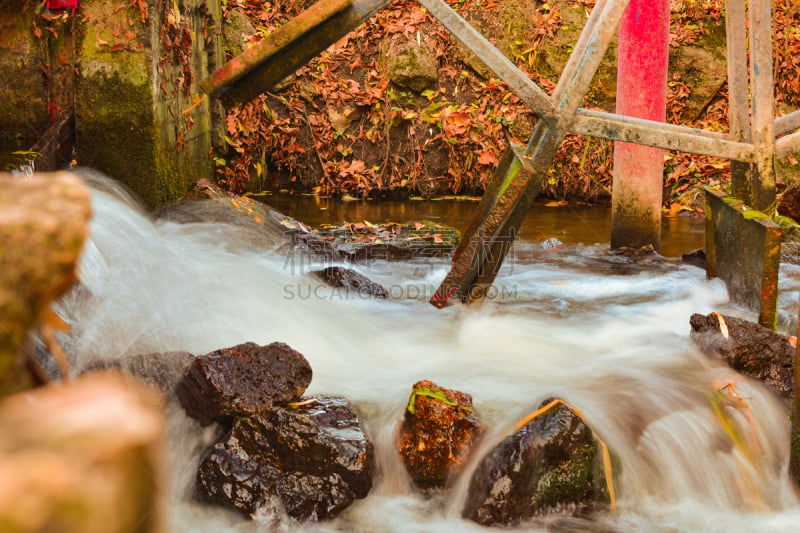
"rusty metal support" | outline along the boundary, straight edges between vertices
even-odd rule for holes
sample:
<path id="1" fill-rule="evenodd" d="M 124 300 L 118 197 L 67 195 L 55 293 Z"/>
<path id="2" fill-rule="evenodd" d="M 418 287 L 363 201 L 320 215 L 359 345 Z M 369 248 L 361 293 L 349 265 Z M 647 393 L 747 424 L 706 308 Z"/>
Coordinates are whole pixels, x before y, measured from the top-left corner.
<path id="1" fill-rule="evenodd" d="M 270 89 L 338 40 L 354 29 L 388 4 L 392 0 L 321 0 L 274 32 L 243 52 L 199 84 L 206 93 L 220 98 L 228 106 L 247 101 Z"/>
<path id="2" fill-rule="evenodd" d="M 527 200 L 526 190 L 538 192 L 543 173 L 536 170 L 531 159 L 524 154 L 523 147 L 516 145 L 507 150 L 500 162 L 495 176 L 485 192 L 476 214 L 453 255 L 451 269 L 429 302 L 440 309 L 455 302 L 470 302 L 484 297 L 514 239 L 515 233 L 508 223 L 516 205 Z M 548 143 L 542 145 L 542 152 L 549 150 L 548 168 L 559 143 L 553 143 L 554 136 L 551 129 Z M 548 129 L 542 120 L 537 126 L 537 130 Z"/>

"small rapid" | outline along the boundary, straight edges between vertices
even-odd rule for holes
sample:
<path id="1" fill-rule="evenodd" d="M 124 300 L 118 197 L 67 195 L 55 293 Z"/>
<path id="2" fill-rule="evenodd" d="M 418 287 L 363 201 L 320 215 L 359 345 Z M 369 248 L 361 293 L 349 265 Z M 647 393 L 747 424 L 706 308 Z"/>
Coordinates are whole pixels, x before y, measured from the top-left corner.
<path id="1" fill-rule="evenodd" d="M 378 477 L 371 493 L 328 524 L 251 521 L 223 509 L 202 505 L 191 499 L 193 478 L 202 450 L 192 443 L 199 426 L 176 409 L 169 412 L 169 523 L 171 531 L 352 531 L 443 532 L 488 530 L 460 518 L 467 477 L 446 493 L 426 498 L 412 491 L 393 444 L 412 384 L 422 378 L 469 393 L 489 430 L 482 449 L 487 450 L 510 433 L 516 423 L 547 397 L 560 397 L 581 410 L 589 424 L 617 456 L 618 511 L 586 520 L 573 519 L 560 527 L 590 531 L 790 531 L 800 523 L 800 504 L 787 474 L 789 422 L 786 406 L 765 388 L 701 354 L 689 338 L 689 315 L 732 309 L 723 283 L 705 278 L 705 271 L 667 259 L 637 265 L 614 260 L 605 244 L 584 243 L 549 252 L 536 241 L 519 240 L 497 280 L 495 296 L 478 306 L 433 309 L 426 301 L 450 267 L 445 259 L 420 258 L 402 262 L 374 261 L 353 267 L 390 290 L 389 301 L 370 300 L 324 286 L 306 273 L 324 266 L 286 246 L 282 234 L 223 213 L 204 201 L 153 218 L 108 179 L 86 173 L 92 188 L 91 236 L 79 265 L 80 284 L 57 303 L 57 309 L 73 326 L 65 345 L 77 370 L 96 360 L 177 350 L 200 354 L 244 342 L 286 342 L 306 356 L 315 373 L 307 394 L 345 395 L 358 408 L 378 455 Z M 720 417 L 720 399 L 733 390 L 745 400 L 747 417 L 731 414 L 745 438 L 733 446 Z M 521 531 L 547 530 L 543 521 L 515 529 Z"/>

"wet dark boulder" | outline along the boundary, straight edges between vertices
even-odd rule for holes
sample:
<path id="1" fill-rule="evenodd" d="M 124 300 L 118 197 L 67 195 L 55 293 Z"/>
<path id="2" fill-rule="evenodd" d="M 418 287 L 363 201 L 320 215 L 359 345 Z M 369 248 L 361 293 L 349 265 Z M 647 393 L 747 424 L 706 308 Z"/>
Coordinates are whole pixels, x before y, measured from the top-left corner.
<path id="1" fill-rule="evenodd" d="M 682 254 L 681 261 L 684 265 L 685 264 L 698 267 L 705 270 L 707 265 L 706 258 L 705 249 L 698 249 L 693 251 Z"/>
<path id="2" fill-rule="evenodd" d="M 333 397 L 321 397 L 282 407 L 270 407 L 250 417 L 237 419 L 226 438 L 214 446 L 201 463 L 197 475 L 197 494 L 206 501 L 232 507 L 250 515 L 265 506 L 282 506 L 290 517 L 303 521 L 317 521 L 333 518 L 354 501 L 365 497 L 371 488 L 375 462 L 373 446 L 362 430 L 357 414 L 346 399 Z"/>
<path id="3" fill-rule="evenodd" d="M 708 315 L 694 314 L 690 317 L 691 337 L 705 354 L 711 357 L 725 361 L 731 368 L 749 377 L 760 380 L 772 388 L 776 393 L 787 401 L 791 400 L 794 387 L 794 361 L 796 349 L 786 337 L 756 323 L 730 316 L 713 313 Z"/>
<path id="4" fill-rule="evenodd" d="M 364 297 L 369 297 L 381 299 L 386 299 L 388 296 L 388 292 L 383 286 L 356 272 L 350 269 L 336 266 L 323 269 L 325 270 L 311 272 L 311 274 L 333 288 L 342 288 L 351 293 Z"/>
<path id="5" fill-rule="evenodd" d="M 463 516 L 484 525 L 515 525 L 537 516 L 553 513 L 575 515 L 584 514 L 607 507 L 609 501 L 600 453 L 591 430 L 576 413 L 564 404 L 558 404 L 536 417 L 498 445 L 479 464 L 470 482 Z"/>
<path id="6" fill-rule="evenodd" d="M 800 186 L 793 186 L 786 189 L 779 199 L 777 205 L 777 211 L 779 215 L 790 218 L 796 222 L 800 222 Z"/>
<path id="7" fill-rule="evenodd" d="M 222 349 L 197 357 L 178 384 L 177 395 L 187 413 L 206 425 L 219 418 L 235 416 L 249 416 L 269 407 L 299 398 L 308 386 L 312 377 L 312 369 L 304 356 L 286 344 L 276 342 L 262 347 L 250 342 L 229 348 Z"/>
<path id="8" fill-rule="evenodd" d="M 483 428 L 477 415 L 473 409 L 472 396 L 458 391 L 442 388 L 430 381 L 425 380 L 416 383 L 413 388 L 400 431 L 399 442 L 400 455 L 414 484 L 421 489 L 443 488 L 450 477 L 460 473 L 468 460 L 475 445 L 483 434 Z"/>

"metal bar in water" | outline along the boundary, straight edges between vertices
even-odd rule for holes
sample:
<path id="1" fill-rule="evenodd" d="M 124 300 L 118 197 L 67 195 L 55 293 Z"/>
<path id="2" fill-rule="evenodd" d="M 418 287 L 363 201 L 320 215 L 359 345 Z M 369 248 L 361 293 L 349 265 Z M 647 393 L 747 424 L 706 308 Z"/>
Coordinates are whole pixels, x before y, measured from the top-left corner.
<path id="1" fill-rule="evenodd" d="M 451 268 L 429 303 L 439 308 L 450 305 L 456 301 L 469 302 L 482 298 L 492 283 L 517 233 L 521 221 L 539 190 L 540 184 L 554 158 L 563 136 L 540 120 L 534 129 L 535 149 L 532 157 L 528 157 L 521 146 L 511 146 L 504 155 L 470 225 L 453 255 Z"/>
<path id="2" fill-rule="evenodd" d="M 552 121 L 555 117 L 555 107 L 551 98 L 532 80 L 496 48 L 479 32 L 442 0 L 418 0 L 422 5 L 437 19 L 460 41 L 466 46 L 500 78 L 508 85 L 509 89 L 532 109 L 538 116 L 547 121 Z"/>

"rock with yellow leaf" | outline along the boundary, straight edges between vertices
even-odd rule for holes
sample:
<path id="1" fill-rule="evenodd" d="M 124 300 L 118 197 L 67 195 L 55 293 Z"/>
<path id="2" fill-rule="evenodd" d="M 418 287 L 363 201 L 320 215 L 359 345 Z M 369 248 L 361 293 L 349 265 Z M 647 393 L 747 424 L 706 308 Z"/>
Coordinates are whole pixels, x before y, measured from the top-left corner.
<path id="1" fill-rule="evenodd" d="M 569 516 L 584 514 L 607 508 L 614 500 L 609 490 L 610 469 L 604 467 L 611 462 L 602 460 L 601 447 L 579 412 L 557 399 L 543 404 L 517 431 L 499 444 L 481 460 L 470 481 L 463 516 L 483 525 L 517 525 L 536 516 L 556 514 Z"/>
<path id="2" fill-rule="evenodd" d="M 441 387 L 430 381 L 424 380 L 414 384 L 400 432 L 399 443 L 400 455 L 414 484 L 423 489 L 443 488 L 451 477 L 461 473 L 484 431 L 479 418 L 473 409 L 472 398 L 469 394 Z"/>

